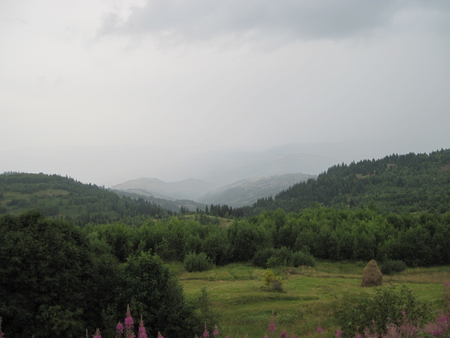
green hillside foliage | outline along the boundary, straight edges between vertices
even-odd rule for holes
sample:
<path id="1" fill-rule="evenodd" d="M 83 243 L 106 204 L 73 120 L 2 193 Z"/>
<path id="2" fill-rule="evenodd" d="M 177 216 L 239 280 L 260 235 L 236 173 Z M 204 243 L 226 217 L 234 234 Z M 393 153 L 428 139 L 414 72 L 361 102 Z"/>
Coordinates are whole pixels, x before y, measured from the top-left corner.
<path id="1" fill-rule="evenodd" d="M 280 193 L 274 198 L 267 198 L 259 199 L 254 205 L 251 212 L 247 209 L 246 213 L 257 214 L 265 210 L 274 210 L 280 207 L 286 211 L 298 211 L 308 207 L 313 203 L 340 208 L 352 208 L 365 207 L 374 201 L 377 208 L 384 212 L 407 213 L 421 212 L 425 211 L 430 212 L 444 213 L 450 209 L 450 150 L 441 150 L 426 154 L 391 155 L 379 160 L 366 160 L 356 163 L 335 165 L 319 175 L 317 179 L 299 183 Z"/>
<path id="2" fill-rule="evenodd" d="M 191 217 L 155 221 L 148 221 L 140 226 L 129 226 L 121 222 L 101 225 L 90 225 L 82 229 L 89 237 L 101 241 L 119 261 L 125 261 L 128 256 L 150 251 L 165 260 L 183 262 L 188 254 L 196 254 L 205 253 L 214 264 L 219 265 L 240 262 L 251 262 L 260 267 L 287 265 L 295 266 L 297 261 L 310 263 L 299 263 L 298 265 L 314 265 L 314 258 L 334 260 L 369 261 L 374 258 L 381 262 L 392 260 L 401 261 L 410 266 L 428 266 L 450 263 L 450 211 L 442 215 L 435 213 L 407 214 L 384 214 L 370 208 L 350 210 L 342 210 L 317 205 L 297 213 L 286 213 L 281 209 L 265 212 L 248 219 L 235 220 L 226 227 L 213 224 L 202 224 Z"/>
<path id="3" fill-rule="evenodd" d="M 197 320 L 192 307 L 187 305 L 181 288 L 176 279 L 159 257 L 154 256 L 147 252 L 129 256 L 125 263 L 119 263 L 112 253 L 117 254 L 111 247 L 92 233 L 87 234 L 78 227 L 67 221 L 45 217 L 40 211 L 32 210 L 16 216 L 9 214 L 0 217 L 0 313 L 3 318 L 2 328 L 7 337 L 82 337 L 87 327 L 93 333 L 98 326 L 106 333 L 111 330 L 109 337 L 114 336 L 114 328 L 118 321 L 123 319 L 127 303 L 133 310 L 133 316 L 137 318 L 142 315 L 152 319 L 151 335 L 155 337 L 159 331 L 168 336 L 175 337 L 192 337 Z M 125 242 L 132 240 L 124 234 L 122 238 Z"/>
<path id="4" fill-rule="evenodd" d="M 36 208 L 42 211 L 46 216 L 60 217 L 82 226 L 88 223 L 107 223 L 127 219 L 131 223 L 137 216 L 140 223 L 143 219 L 164 217 L 173 213 L 164 209 L 156 204 L 142 199 L 136 199 L 119 196 L 113 192 L 98 186 L 90 184 L 84 184 L 71 178 L 56 175 L 13 173 L 5 173 L 0 175 L 0 214 L 9 213 L 17 214 L 31 208 Z"/>
<path id="5" fill-rule="evenodd" d="M 252 218 L 235 220 L 227 227 L 214 224 L 202 224 L 190 216 L 185 218 L 173 217 L 161 220 L 147 220 L 139 224 L 127 224 L 121 221 L 107 224 L 89 224 L 81 228 L 65 220 L 46 217 L 41 212 L 31 210 L 16 216 L 7 214 L 0 217 L 0 312 L 3 316 L 4 330 L 9 336 L 28 337 L 32 334 L 43 336 L 80 336 L 83 328 L 93 329 L 100 325 L 105 337 L 112 337 L 114 332 L 107 333 L 122 317 L 126 304 L 131 303 L 137 317 L 141 313 L 159 326 L 150 328 L 170 336 L 192 337 L 199 323 L 204 322 L 194 310 L 194 305 L 184 302 L 182 292 L 162 261 L 181 263 L 194 254 L 217 266 L 238 263 L 261 267 L 280 268 L 310 265 L 314 267 L 316 259 L 336 261 L 368 261 L 374 258 L 382 265 L 394 261 L 401 261 L 410 266 L 450 265 L 450 213 L 384 214 L 370 208 L 350 210 L 341 210 L 318 205 L 296 213 L 286 213 L 281 209 L 265 212 Z"/>

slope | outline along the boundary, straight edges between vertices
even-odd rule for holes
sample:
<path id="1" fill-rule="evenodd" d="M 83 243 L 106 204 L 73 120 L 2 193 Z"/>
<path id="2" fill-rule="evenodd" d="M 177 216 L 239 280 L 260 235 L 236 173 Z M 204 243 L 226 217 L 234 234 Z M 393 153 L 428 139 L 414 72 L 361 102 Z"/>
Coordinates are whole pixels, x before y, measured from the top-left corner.
<path id="1" fill-rule="evenodd" d="M 140 199 L 133 199 L 119 196 L 112 191 L 90 184 L 84 184 L 71 178 L 57 175 L 18 173 L 5 173 L 0 175 L 0 214 L 7 213 L 18 214 L 27 209 L 36 208 L 44 212 L 46 216 L 61 217 L 70 220 L 79 225 L 84 225 L 88 223 L 107 223 L 128 217 L 144 216 L 160 218 L 172 213 L 154 203 Z"/>
<path id="2" fill-rule="evenodd" d="M 450 210 L 450 149 L 432 152 L 428 154 L 424 153 L 420 154 L 411 153 L 403 155 L 394 154 L 378 160 L 364 160 L 357 163 L 339 164 L 331 167 L 325 172 L 319 175 L 317 179 L 299 183 L 280 193 L 274 199 L 268 198 L 259 199 L 253 206 L 251 213 L 255 214 L 264 210 L 273 210 L 279 207 L 287 211 L 297 211 L 307 207 L 314 203 L 319 203 L 327 206 L 352 208 L 366 206 L 371 203 L 384 212 L 408 213 L 425 211 L 443 213 Z"/>
<path id="3" fill-rule="evenodd" d="M 317 176 L 298 173 L 296 174 L 288 174 L 265 177 L 257 177 L 248 179 L 244 179 L 216 190 L 210 192 L 199 199 L 197 201 L 209 204 L 225 204 L 234 207 L 241 207 L 247 205 L 251 205 L 261 198 L 275 195 L 281 191 L 290 187 L 299 182 L 312 178 L 316 178 Z"/>

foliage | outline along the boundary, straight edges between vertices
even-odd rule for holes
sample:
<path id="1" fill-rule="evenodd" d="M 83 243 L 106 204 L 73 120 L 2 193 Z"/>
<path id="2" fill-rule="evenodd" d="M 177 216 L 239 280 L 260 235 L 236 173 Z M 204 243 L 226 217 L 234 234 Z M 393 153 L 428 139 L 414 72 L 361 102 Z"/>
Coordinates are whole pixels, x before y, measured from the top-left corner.
<path id="1" fill-rule="evenodd" d="M 90 184 L 84 184 L 66 176 L 38 174 L 14 173 L 0 174 L 0 193 L 2 197 L 0 201 L 0 213 L 12 212 L 17 214 L 31 208 L 36 208 L 40 210 L 47 216 L 61 216 L 77 225 L 83 226 L 89 223 L 110 223 L 121 219 L 131 223 L 133 218 L 164 218 L 174 213 L 164 209 L 155 203 L 139 198 L 120 197 L 112 191 Z"/>
<path id="2" fill-rule="evenodd" d="M 6 215 L 0 218 L 0 311 L 3 315 L 7 336 L 23 337 L 32 335 L 41 336 L 71 336 L 81 334 L 86 326 L 93 322 L 100 321 L 101 306 L 110 301 L 111 287 L 117 280 L 114 275 L 114 269 L 111 263 L 101 257 L 96 257 L 79 229 L 68 222 L 47 218 L 38 211 L 33 210 L 17 216 Z M 88 302 L 89 297 L 95 297 L 95 303 Z"/>
<path id="3" fill-rule="evenodd" d="M 382 288 L 376 288 L 375 293 L 372 297 L 366 294 L 362 294 L 358 297 L 352 297 L 348 294 L 345 294 L 342 300 L 336 304 L 335 314 L 344 337 L 353 337 L 358 333 L 368 330 L 381 334 L 385 334 L 390 323 L 396 323 L 402 320 L 403 312 L 406 313 L 409 321 L 422 325 L 431 319 L 432 314 L 430 310 L 430 304 L 418 301 L 409 289 L 404 286 L 397 292 L 396 287 Z M 375 322 L 376 327 L 373 326 Z"/>
<path id="4" fill-rule="evenodd" d="M 203 330 L 204 326 L 211 328 L 219 325 L 221 315 L 214 307 L 209 294 L 206 287 L 201 288 L 201 293 L 196 300 L 197 315 L 196 322 L 195 334 L 200 335 Z"/>
<path id="5" fill-rule="evenodd" d="M 313 267 L 317 264 L 313 256 L 308 253 L 303 252 L 301 251 L 297 251 L 299 252 L 294 252 L 292 255 L 292 266 L 296 267 L 303 266 L 308 266 Z"/>
<path id="6" fill-rule="evenodd" d="M 406 265 L 403 261 L 399 260 L 388 260 L 382 263 L 381 270 L 382 274 L 387 275 L 392 275 L 392 274 L 404 271 L 406 269 Z"/>
<path id="7" fill-rule="evenodd" d="M 186 256 L 184 260 L 184 265 L 185 269 L 189 272 L 198 271 L 203 271 L 208 270 L 212 268 L 212 264 L 211 261 L 206 254 L 207 253 L 202 252 L 198 254 L 194 252 L 187 255 Z"/>
<path id="8" fill-rule="evenodd" d="M 149 331 L 152 336 L 156 336 L 157 332 L 169 337 L 190 337 L 193 332 L 192 322 L 193 316 L 192 308 L 188 306 L 184 298 L 183 291 L 176 278 L 169 269 L 158 256 L 154 256 L 147 252 L 142 252 L 138 255 L 129 257 L 123 267 L 120 287 L 118 291 L 118 300 L 119 308 L 123 308 L 129 303 L 131 308 L 135 314 L 144 316 L 151 325 Z"/>
<path id="9" fill-rule="evenodd" d="M 276 292 L 282 292 L 284 291 L 283 286 L 283 281 L 281 277 L 276 277 L 274 281 L 273 279 L 272 285 L 272 289 Z"/>
<path id="10" fill-rule="evenodd" d="M 264 283 L 268 289 L 270 288 L 272 284 L 275 279 L 275 275 L 273 271 L 271 269 L 267 269 L 264 274 Z"/>
<path id="11" fill-rule="evenodd" d="M 417 154 L 411 153 L 403 155 L 394 154 L 378 160 L 365 160 L 355 163 L 334 165 L 318 176 L 317 180 L 311 179 L 305 182 L 301 182 L 273 197 L 259 199 L 252 207 L 242 211 L 249 215 L 255 215 L 268 210 L 275 210 L 280 207 L 287 212 L 304 210 L 313 203 L 340 208 L 362 208 L 370 205 L 383 212 L 407 213 L 428 211 L 434 213 L 444 213 L 450 209 L 450 149 L 433 152 L 429 154 Z"/>

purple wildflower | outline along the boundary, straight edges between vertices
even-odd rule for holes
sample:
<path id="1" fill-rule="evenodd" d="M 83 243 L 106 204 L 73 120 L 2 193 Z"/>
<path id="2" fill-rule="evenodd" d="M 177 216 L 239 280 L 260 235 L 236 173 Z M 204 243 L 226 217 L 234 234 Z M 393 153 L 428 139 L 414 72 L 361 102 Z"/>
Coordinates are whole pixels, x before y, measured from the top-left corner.
<path id="1" fill-rule="evenodd" d="M 129 305 L 127 305 L 127 309 L 126 316 L 124 321 L 125 335 L 126 338 L 135 338 L 134 329 L 134 325 L 133 318 L 132 318 Z"/>
<path id="2" fill-rule="evenodd" d="M 361 336 L 362 335 L 358 334 L 357 333 L 356 338 L 361 338 Z"/>
<path id="3" fill-rule="evenodd" d="M 319 334 L 323 333 L 324 329 L 323 331 L 323 328 L 319 325 L 317 329 L 317 331 Z"/>
<path id="4" fill-rule="evenodd" d="M 116 333 L 115 338 L 121 338 L 124 330 L 124 327 L 122 323 L 120 322 L 119 322 L 116 327 Z"/>
<path id="5" fill-rule="evenodd" d="M 272 311 L 272 313 L 270 321 L 269 327 L 268 329 L 272 336 L 273 336 L 275 331 L 276 331 L 276 326 L 274 318 L 274 311 Z"/>
<path id="6" fill-rule="evenodd" d="M 292 334 L 291 338 L 297 338 L 295 334 Z"/>
<path id="7" fill-rule="evenodd" d="M 101 334 L 99 328 L 97 328 L 95 333 L 94 338 L 101 338 Z"/>
<path id="8" fill-rule="evenodd" d="M 0 338 L 4 338 L 5 336 L 6 335 L 2 332 L 1 325 L 2 321 L 2 317 L 0 317 Z"/>
<path id="9" fill-rule="evenodd" d="M 283 330 L 280 335 L 280 338 L 286 338 L 287 336 L 286 330 Z"/>
<path id="10" fill-rule="evenodd" d="M 203 338 L 208 338 L 210 337 L 209 332 L 207 329 L 206 322 L 204 328 Z"/>
<path id="11" fill-rule="evenodd" d="M 339 328 L 336 332 L 335 336 L 336 338 L 340 338 L 342 336 L 342 332 Z"/>
<path id="12" fill-rule="evenodd" d="M 214 337 L 217 337 L 219 335 L 219 331 L 217 325 L 215 325 L 215 328 L 213 332 Z"/>
<path id="13" fill-rule="evenodd" d="M 5 336 L 5 335 L 2 330 L 2 317 L 0 317 L 0 338 L 4 338 Z"/>
<path id="14" fill-rule="evenodd" d="M 142 317 L 142 315 L 141 314 L 140 324 L 139 322 L 138 338 L 148 338 Z"/>

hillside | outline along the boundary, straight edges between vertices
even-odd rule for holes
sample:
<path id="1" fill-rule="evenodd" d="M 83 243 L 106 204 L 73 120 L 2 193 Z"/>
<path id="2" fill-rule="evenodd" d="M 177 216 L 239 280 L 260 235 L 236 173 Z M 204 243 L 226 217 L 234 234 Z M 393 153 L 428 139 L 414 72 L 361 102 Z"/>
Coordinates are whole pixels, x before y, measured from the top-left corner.
<path id="1" fill-rule="evenodd" d="M 208 204 L 225 204 L 234 207 L 240 207 L 254 204 L 258 199 L 275 195 L 281 191 L 290 187 L 299 182 L 312 178 L 316 178 L 317 176 L 298 173 L 296 174 L 292 174 L 278 175 L 266 177 L 257 177 L 248 179 L 244 179 L 216 190 L 212 191 L 198 199 L 198 201 Z"/>
<path id="2" fill-rule="evenodd" d="M 425 211 L 443 213 L 450 210 L 450 149 L 433 152 L 429 154 L 419 154 L 411 153 L 403 155 L 394 154 L 378 160 L 365 160 L 355 163 L 346 164 L 342 163 L 331 167 L 325 172 L 319 175 L 317 179 L 299 183 L 280 193 L 274 198 L 261 198 L 253 205 L 252 213 L 256 214 L 264 210 L 273 210 L 279 207 L 287 211 L 297 211 L 316 203 L 334 207 L 362 207 L 372 203 L 383 212 L 408 213 Z"/>
<path id="3" fill-rule="evenodd" d="M 155 197 L 149 193 L 145 190 L 141 189 L 128 189 L 127 191 L 117 190 L 111 190 L 120 196 L 128 197 L 134 199 L 143 199 L 150 202 L 158 205 L 165 209 L 175 212 L 179 212 L 182 208 L 186 209 L 190 211 L 196 211 L 197 209 L 204 210 L 207 204 L 196 202 L 192 200 L 180 199 L 173 200 L 173 199 Z"/>
<path id="4" fill-rule="evenodd" d="M 188 179 L 177 182 L 165 182 L 156 178 L 140 178 L 138 179 L 134 179 L 111 187 L 111 189 L 124 191 L 130 193 L 135 193 L 140 195 L 149 196 L 169 200 L 183 199 L 186 200 L 194 200 L 205 194 L 216 187 L 214 184 L 195 179 Z"/>
<path id="5" fill-rule="evenodd" d="M 156 218 L 164 217 L 172 213 L 154 203 L 141 199 L 122 198 L 112 191 L 90 184 L 84 184 L 71 178 L 54 175 L 18 173 L 5 173 L 0 175 L 0 214 L 9 213 L 18 214 L 28 209 L 35 208 L 40 209 L 46 216 L 61 217 L 70 220 L 79 225 L 84 225 L 88 223 L 109 223 L 120 219 L 141 216 L 146 216 Z"/>

